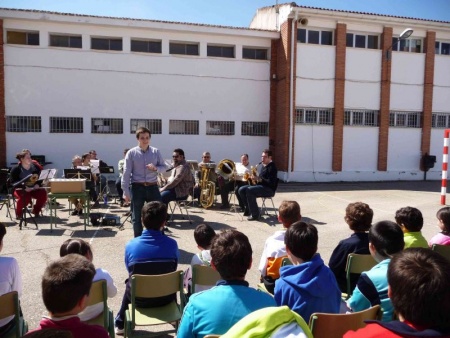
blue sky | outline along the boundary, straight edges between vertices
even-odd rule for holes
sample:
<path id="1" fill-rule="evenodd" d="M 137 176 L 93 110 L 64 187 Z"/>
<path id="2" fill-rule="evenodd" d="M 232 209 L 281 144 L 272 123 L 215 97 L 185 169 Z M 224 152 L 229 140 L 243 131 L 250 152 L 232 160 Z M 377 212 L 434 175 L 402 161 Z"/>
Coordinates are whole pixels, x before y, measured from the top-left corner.
<path id="1" fill-rule="evenodd" d="M 257 9 L 261 7 L 274 5 L 277 0 L 0 0 L 0 7 L 30 9 L 105 16 L 124 17 L 187 22 L 244 27 L 248 27 Z M 450 22 L 450 0 L 304 0 L 295 2 L 299 5 L 375 13 L 446 21 Z M 288 1 L 279 0 L 279 3 L 287 3 Z"/>

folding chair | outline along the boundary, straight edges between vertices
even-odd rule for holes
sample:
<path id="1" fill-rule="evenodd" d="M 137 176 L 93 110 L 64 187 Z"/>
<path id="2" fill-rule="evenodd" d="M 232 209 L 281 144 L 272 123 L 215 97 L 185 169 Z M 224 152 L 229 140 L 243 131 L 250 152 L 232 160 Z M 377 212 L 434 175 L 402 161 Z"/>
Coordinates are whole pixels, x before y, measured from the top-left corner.
<path id="1" fill-rule="evenodd" d="M 277 178 L 276 182 L 275 189 L 272 196 L 264 197 L 257 197 L 262 199 L 262 204 L 260 208 L 260 212 L 259 214 L 260 218 L 263 214 L 266 214 L 270 216 L 268 212 L 268 207 L 267 209 L 266 203 L 268 200 L 272 203 L 272 207 L 275 213 L 275 217 L 278 217 L 277 208 L 276 209 L 273 201 L 273 197 L 275 196 L 276 191 L 278 187 L 279 179 Z"/>
<path id="2" fill-rule="evenodd" d="M 215 286 L 216 282 L 221 279 L 220 274 L 210 266 L 198 265 L 194 265 L 192 268 L 192 281 L 191 279 L 192 286 L 191 291 L 192 289 L 192 294 L 196 292 L 195 290 L 196 286 L 200 285 L 204 286 L 208 286 L 212 287 Z"/>
<path id="3" fill-rule="evenodd" d="M 435 251 L 440 254 L 448 260 L 450 261 L 450 246 L 434 244 L 433 243 L 432 250 Z"/>
<path id="4" fill-rule="evenodd" d="M 380 304 L 359 312 L 343 314 L 315 313 L 312 314 L 309 321 L 309 326 L 314 338 L 341 338 L 344 334 L 350 330 L 357 330 L 366 326 L 364 320 L 374 320 L 381 319 L 381 313 L 382 315 Z"/>
<path id="5" fill-rule="evenodd" d="M 360 254 L 350 253 L 347 258 L 346 268 L 347 294 L 343 294 L 343 299 L 349 299 L 353 291 L 351 283 L 352 278 L 354 278 L 355 274 L 359 275 L 365 271 L 369 271 L 372 267 L 376 265 L 377 263 L 374 258 L 370 255 L 364 254 L 365 255 Z"/>
<path id="6" fill-rule="evenodd" d="M 171 213 L 168 223 L 170 223 L 173 221 L 174 213 L 177 208 L 179 209 L 183 219 L 184 219 L 183 208 L 185 211 L 190 224 L 192 224 L 192 221 L 189 214 L 188 210 L 188 206 L 189 202 L 187 201 L 187 197 L 184 199 L 178 199 L 174 201 L 169 202 L 168 206 Z M 172 207 L 172 202 L 173 202 L 173 206 Z"/>
<path id="7" fill-rule="evenodd" d="M 103 311 L 96 317 L 86 321 L 86 323 L 91 324 L 99 325 L 105 328 L 108 332 L 111 338 L 115 338 L 114 321 L 113 312 L 109 308 L 107 304 L 107 287 L 106 280 L 103 279 L 93 282 L 90 290 L 88 302 L 87 306 L 91 306 L 99 303 L 103 303 Z"/>
<path id="8" fill-rule="evenodd" d="M 131 275 L 131 303 L 126 311 L 125 328 L 124 333 L 125 337 L 132 337 L 132 333 L 136 326 L 148 326 L 166 324 L 176 322 L 175 328 L 169 330 L 154 332 L 151 336 L 161 335 L 164 333 L 170 333 L 177 332 L 178 328 L 178 324 L 181 318 L 185 304 L 183 290 L 183 271 L 177 271 L 166 274 L 158 275 Z M 180 304 L 177 303 L 176 299 L 172 300 L 169 304 L 157 307 L 145 308 L 136 306 L 136 297 L 147 298 L 151 298 L 167 296 L 179 293 L 180 300 Z"/>
<path id="9" fill-rule="evenodd" d="M 8 215 L 12 222 L 13 220 L 13 218 L 10 210 L 11 206 L 10 199 L 8 195 L 6 194 L 0 194 L 0 210 L 2 210 L 4 206 L 5 208 L 6 206 L 6 215 L 8 218 Z"/>
<path id="10" fill-rule="evenodd" d="M 11 338 L 15 337 L 18 338 L 23 336 L 28 330 L 28 323 L 20 316 L 20 312 L 18 294 L 16 290 L 11 292 L 7 293 L 0 296 L 0 320 L 14 315 L 14 326 L 1 337 L 3 338 Z"/>

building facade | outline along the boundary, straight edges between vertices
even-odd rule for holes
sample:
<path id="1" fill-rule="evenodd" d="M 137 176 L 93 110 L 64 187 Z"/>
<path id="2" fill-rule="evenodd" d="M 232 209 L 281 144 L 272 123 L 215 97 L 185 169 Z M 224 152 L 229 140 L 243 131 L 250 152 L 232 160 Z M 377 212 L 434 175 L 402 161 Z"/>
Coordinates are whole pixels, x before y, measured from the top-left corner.
<path id="1" fill-rule="evenodd" d="M 111 166 L 120 159 L 123 149 L 136 145 L 134 132 L 139 125 L 152 129 L 152 143 L 169 159 L 173 148 L 183 147 L 189 159 L 199 159 L 203 151 L 209 150 L 216 162 L 226 157 L 237 161 L 242 153 L 248 153 L 252 164 L 258 164 L 261 150 L 268 147 L 273 151 L 280 178 L 287 181 L 421 180 L 423 176 L 421 158 L 426 153 L 438 156 L 436 166 L 428 172 L 428 178 L 439 179 L 442 160 L 443 130 L 450 127 L 450 23 L 298 6 L 292 3 L 259 9 L 248 28 L 243 28 L 67 14 L 22 10 L 0 9 L 2 33 L 0 60 L 0 167 L 15 163 L 15 152 L 27 147 L 35 154 L 42 154 L 60 170 L 70 167 L 71 156 L 93 149 Z M 411 38 L 397 41 L 404 28 L 413 28 Z"/>

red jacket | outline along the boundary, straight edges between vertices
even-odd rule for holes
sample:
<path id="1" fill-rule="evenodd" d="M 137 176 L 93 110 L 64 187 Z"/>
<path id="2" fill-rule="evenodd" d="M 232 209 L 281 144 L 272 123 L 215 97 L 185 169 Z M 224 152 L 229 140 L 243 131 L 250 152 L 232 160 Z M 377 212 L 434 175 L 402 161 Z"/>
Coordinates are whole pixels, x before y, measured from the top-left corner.
<path id="1" fill-rule="evenodd" d="M 450 337 L 450 332 L 445 333 L 430 329 L 427 329 L 420 331 L 404 322 L 396 321 L 389 322 L 367 321 L 368 325 L 364 328 L 360 329 L 356 331 L 349 331 L 342 337 L 347 338 L 397 338 L 430 337 L 441 338 Z"/>
<path id="2" fill-rule="evenodd" d="M 41 330 L 46 329 L 52 329 L 67 330 L 71 332 L 74 338 L 85 338 L 89 337 L 102 338 L 109 338 L 108 332 L 102 327 L 98 325 L 90 325 L 82 322 L 78 316 L 72 316 L 65 319 L 60 320 L 56 320 L 46 317 L 42 318 L 38 328 L 32 332 Z"/>

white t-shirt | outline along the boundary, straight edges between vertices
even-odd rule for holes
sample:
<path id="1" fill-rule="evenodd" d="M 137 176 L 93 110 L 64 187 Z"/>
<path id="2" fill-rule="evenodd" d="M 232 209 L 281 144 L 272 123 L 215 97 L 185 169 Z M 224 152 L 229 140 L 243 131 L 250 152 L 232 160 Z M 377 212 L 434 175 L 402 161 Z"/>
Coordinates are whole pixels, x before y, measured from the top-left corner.
<path id="1" fill-rule="evenodd" d="M 107 271 L 100 268 L 96 268 L 96 273 L 93 279 L 93 282 L 103 279 L 106 280 L 107 288 L 107 294 L 109 298 L 114 297 L 117 293 L 117 289 L 111 276 Z M 82 321 L 86 321 L 96 317 L 103 311 L 103 303 L 98 303 L 87 307 L 81 312 L 78 315 Z"/>
<path id="2" fill-rule="evenodd" d="M 17 291 L 20 299 L 22 291 L 22 281 L 20 272 L 18 264 L 15 258 L 11 257 L 0 257 L 0 295 L 2 295 L 12 291 Z M 10 316 L 0 320 L 0 327 L 5 325 L 14 318 L 14 316 Z"/>
<path id="3" fill-rule="evenodd" d="M 184 275 L 184 288 L 188 290 L 188 287 L 191 286 L 192 274 L 192 266 L 197 265 L 204 265 L 209 266 L 211 261 L 211 259 L 210 250 L 204 250 L 199 253 L 195 254 L 192 258 L 191 262 L 191 266 L 187 269 Z M 212 286 L 201 285 L 197 284 L 196 286 L 195 284 L 195 291 L 198 292 L 210 289 Z"/>

